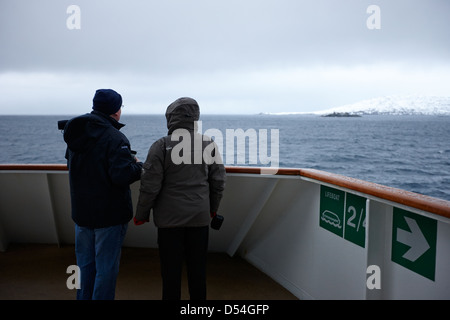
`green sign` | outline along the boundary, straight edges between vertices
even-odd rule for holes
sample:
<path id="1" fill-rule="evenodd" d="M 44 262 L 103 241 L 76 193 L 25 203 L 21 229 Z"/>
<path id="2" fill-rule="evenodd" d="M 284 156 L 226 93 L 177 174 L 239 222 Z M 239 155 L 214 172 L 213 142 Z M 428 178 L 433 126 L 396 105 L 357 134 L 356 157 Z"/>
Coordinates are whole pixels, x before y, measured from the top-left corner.
<path id="1" fill-rule="evenodd" d="M 320 218 L 319 225 L 323 228 L 328 230 L 342 237 L 343 235 L 344 215 L 345 193 L 346 192 L 338 190 L 325 186 L 321 186 L 320 209 Z"/>
<path id="2" fill-rule="evenodd" d="M 364 248 L 365 246 L 366 220 L 366 200 L 368 199 L 352 194 L 346 193 L 346 206 L 345 229 L 344 238 Z"/>
<path id="3" fill-rule="evenodd" d="M 435 280 L 436 251 L 437 233 L 437 221 L 433 219 L 404 210 L 395 207 L 393 211 L 392 236 L 392 247 L 391 260 L 396 263 L 433 281 Z"/>
<path id="4" fill-rule="evenodd" d="M 366 198 L 365 198 L 326 186 L 321 186 L 320 207 L 320 216 L 319 225 L 323 228 L 335 234 L 364 248 L 365 246 L 365 233 L 366 203 Z"/>

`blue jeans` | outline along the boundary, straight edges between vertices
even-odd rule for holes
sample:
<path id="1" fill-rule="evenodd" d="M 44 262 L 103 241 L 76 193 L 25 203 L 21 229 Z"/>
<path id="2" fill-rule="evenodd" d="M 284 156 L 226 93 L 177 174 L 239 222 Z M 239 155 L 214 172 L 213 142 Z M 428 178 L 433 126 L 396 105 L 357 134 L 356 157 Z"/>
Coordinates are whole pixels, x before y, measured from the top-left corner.
<path id="1" fill-rule="evenodd" d="M 80 289 L 77 290 L 77 300 L 113 300 L 115 296 L 116 279 L 118 275 L 122 244 L 127 231 L 128 223 L 104 228 L 93 229 L 79 226 L 75 224 L 75 249 L 77 264 L 80 269 Z"/>

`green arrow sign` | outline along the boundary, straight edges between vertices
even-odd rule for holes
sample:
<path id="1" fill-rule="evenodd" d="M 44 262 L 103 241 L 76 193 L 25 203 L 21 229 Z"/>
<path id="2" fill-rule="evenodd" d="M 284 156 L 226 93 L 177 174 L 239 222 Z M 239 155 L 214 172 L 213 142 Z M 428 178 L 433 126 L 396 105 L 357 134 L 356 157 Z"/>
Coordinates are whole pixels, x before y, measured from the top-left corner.
<path id="1" fill-rule="evenodd" d="M 392 236 L 392 249 L 391 260 L 406 268 L 434 281 L 435 277 L 437 226 L 437 221 L 433 219 L 404 210 L 395 207 L 393 211 Z"/>

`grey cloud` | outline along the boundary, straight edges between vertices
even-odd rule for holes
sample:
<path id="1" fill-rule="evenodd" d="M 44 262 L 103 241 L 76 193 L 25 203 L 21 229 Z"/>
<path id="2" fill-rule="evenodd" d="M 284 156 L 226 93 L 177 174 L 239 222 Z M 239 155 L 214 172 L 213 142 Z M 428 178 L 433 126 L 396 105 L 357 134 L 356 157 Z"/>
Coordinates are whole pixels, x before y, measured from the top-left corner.
<path id="1" fill-rule="evenodd" d="M 447 83 L 450 66 L 450 18 L 450 1 L 446 0 L 163 0 L 39 0 L 0 0 L 0 106 L 2 112 L 9 113 L 20 108 L 25 113 L 67 113 L 88 109 L 93 90 L 99 87 L 113 87 L 127 98 L 128 112 L 159 112 L 167 103 L 183 95 L 192 95 L 205 102 L 206 112 L 276 112 L 282 104 L 284 112 L 337 106 L 387 94 L 408 93 L 450 94 L 443 83 Z M 66 27 L 67 9 L 73 3 L 81 8 L 81 30 L 70 30 Z M 381 30 L 370 30 L 365 26 L 369 15 L 366 11 L 369 5 L 378 5 L 381 10 Z"/>
<path id="2" fill-rule="evenodd" d="M 66 29 L 67 7 L 73 2 L 56 0 L 30 1 L 1 0 L 0 9 L 0 38 L 2 45 L 0 56 L 0 71 L 37 70 L 89 71 L 112 72 L 121 70 L 156 74 L 199 71 L 209 72 L 224 69 L 258 68 L 262 66 L 302 66 L 314 64 L 340 64 L 371 63 L 381 61 L 423 61 L 448 60 L 450 51 L 448 41 L 443 41 L 450 38 L 450 23 L 447 16 L 450 6 L 449 2 L 444 0 L 392 1 L 347 0 L 335 1 L 316 0 L 302 1 L 297 0 L 239 1 L 234 0 L 206 1 L 75 1 L 81 9 L 81 30 L 70 30 Z M 372 3 L 381 7 L 382 30 L 368 30 L 365 23 L 368 16 L 365 9 Z"/>

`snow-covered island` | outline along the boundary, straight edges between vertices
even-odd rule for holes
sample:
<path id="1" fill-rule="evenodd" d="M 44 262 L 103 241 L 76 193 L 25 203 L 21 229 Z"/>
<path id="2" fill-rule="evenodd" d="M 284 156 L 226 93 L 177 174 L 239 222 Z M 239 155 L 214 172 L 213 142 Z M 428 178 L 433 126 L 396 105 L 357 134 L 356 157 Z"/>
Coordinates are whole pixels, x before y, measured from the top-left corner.
<path id="1" fill-rule="evenodd" d="M 312 114 L 324 116 L 343 115 L 349 116 L 356 115 L 362 116 L 363 115 L 450 115 L 450 97 L 442 96 L 386 96 L 365 100 L 355 103 L 341 106 L 320 111 L 310 112 L 295 112 L 273 113 L 278 115 L 287 114 Z"/>

